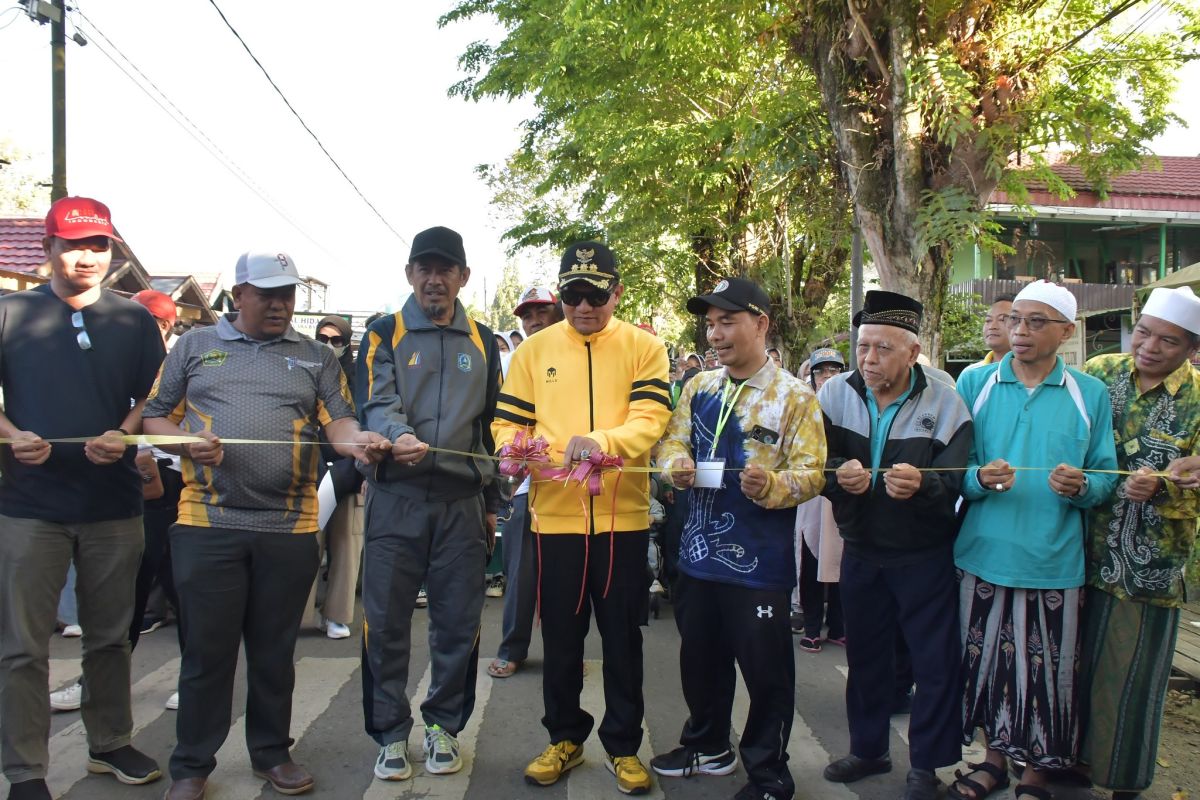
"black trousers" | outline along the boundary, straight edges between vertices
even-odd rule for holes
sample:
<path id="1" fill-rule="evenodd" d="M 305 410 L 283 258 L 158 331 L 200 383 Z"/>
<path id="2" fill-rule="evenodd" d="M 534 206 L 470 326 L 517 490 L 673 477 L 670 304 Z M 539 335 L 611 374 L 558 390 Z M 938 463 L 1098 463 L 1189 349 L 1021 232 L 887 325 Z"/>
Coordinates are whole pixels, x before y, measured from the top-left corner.
<path id="1" fill-rule="evenodd" d="M 644 709 L 642 636 L 640 628 L 647 621 L 650 577 L 647 564 L 648 530 L 585 537 L 579 534 L 544 534 L 540 536 L 540 605 L 544 660 L 543 692 L 545 715 L 542 720 L 553 742 L 568 740 L 581 744 L 590 735 L 595 719 L 579 705 L 583 681 L 584 644 L 593 614 L 602 639 L 605 710 L 598 734 L 608 754 L 614 757 L 636 755 L 642 742 Z M 605 585 L 609 575 L 610 544 L 612 548 L 611 585 L 605 598 Z M 583 607 L 576 613 L 582 585 Z"/>
<path id="2" fill-rule="evenodd" d="M 889 752 L 890 716 L 897 684 L 896 635 L 898 630 L 908 647 L 915 684 L 909 730 L 910 763 L 915 768 L 932 771 L 961 760 L 962 688 L 960 682 L 961 645 L 958 624 L 958 591 L 952 552 L 949 547 L 921 561 L 897 566 L 881 566 L 854 556 L 848 549 L 842 556 L 841 593 L 846 626 L 848 674 L 846 694 L 852 755 L 864 758 L 877 758 Z"/>
<path id="3" fill-rule="evenodd" d="M 731 714 L 736 684 L 735 663 L 740 669 L 750 697 L 749 715 L 740 739 L 739 754 L 754 789 L 777 798 L 792 798 L 795 790 L 786 752 L 795 710 L 795 664 L 789 618 L 791 592 L 784 590 L 759 590 L 695 578 L 679 572 L 673 597 L 677 625 L 681 635 L 680 662 L 682 686 L 689 713 L 679 743 L 704 753 L 718 753 L 730 748 Z"/>
<path id="4" fill-rule="evenodd" d="M 800 575 L 800 600 L 804 618 L 805 634 L 808 638 L 819 639 L 824 625 L 828 624 L 829 638 L 836 639 L 844 637 L 844 627 L 839 588 L 837 583 L 820 583 L 817 578 L 819 561 L 806 542 L 802 542 L 802 553 Z"/>
<path id="5" fill-rule="evenodd" d="M 244 642 L 247 666 L 246 742 L 253 768 L 267 770 L 289 760 L 291 709 L 295 678 L 294 655 L 298 630 L 319 560 L 316 535 L 256 532 L 175 525 L 170 533 L 183 648 L 179 682 L 180 704 L 177 719 L 177 744 L 169 762 L 172 779 L 207 776 L 216 767 L 215 755 L 229 733 L 239 644 Z"/>
<path id="6" fill-rule="evenodd" d="M 139 640 L 148 599 L 155 585 L 161 586 L 168 601 L 178 616 L 179 604 L 174 582 L 169 541 L 169 528 L 177 521 L 178 503 L 183 484 L 181 473 L 160 464 L 158 468 L 164 489 L 163 497 L 146 502 L 143 517 L 145 544 L 136 582 L 133 616 L 129 633 L 130 646 L 135 649 Z M 182 634 L 177 630 L 182 649 Z"/>

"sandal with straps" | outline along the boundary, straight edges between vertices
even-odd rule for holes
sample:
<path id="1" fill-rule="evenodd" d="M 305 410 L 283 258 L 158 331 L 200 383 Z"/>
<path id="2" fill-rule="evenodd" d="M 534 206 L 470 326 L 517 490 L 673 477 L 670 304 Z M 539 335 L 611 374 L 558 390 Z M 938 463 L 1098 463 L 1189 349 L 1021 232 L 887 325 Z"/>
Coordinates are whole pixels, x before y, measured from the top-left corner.
<path id="1" fill-rule="evenodd" d="M 494 678 L 507 678 L 513 675 L 519 667 L 521 662 L 501 659 L 496 659 L 491 662 L 487 668 L 488 675 Z"/>
<path id="2" fill-rule="evenodd" d="M 968 770 L 965 774 L 960 770 L 955 770 L 955 780 L 947 789 L 947 795 L 955 800 L 983 800 L 995 792 L 1002 791 L 1008 787 L 1010 782 L 1005 769 L 985 761 L 978 763 L 967 763 Z M 990 788 L 985 787 L 977 781 L 968 776 L 981 772 L 992 778 L 994 782 Z M 974 794 L 967 794 L 958 788 L 960 785 Z M 1049 800 L 1048 796 L 1040 800 Z"/>
<path id="3" fill-rule="evenodd" d="M 1036 800 L 1052 800 L 1052 795 L 1050 791 L 1041 786 L 1026 784 L 1018 784 L 1014 790 L 1014 796 L 1015 800 L 1021 800 L 1022 797 L 1030 797 Z"/>

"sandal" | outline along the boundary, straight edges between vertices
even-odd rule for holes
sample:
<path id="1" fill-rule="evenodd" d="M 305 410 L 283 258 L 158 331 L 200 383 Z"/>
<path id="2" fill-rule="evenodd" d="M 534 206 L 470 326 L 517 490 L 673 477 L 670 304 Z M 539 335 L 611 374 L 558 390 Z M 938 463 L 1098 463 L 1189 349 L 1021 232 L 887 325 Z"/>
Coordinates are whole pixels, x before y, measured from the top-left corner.
<path id="1" fill-rule="evenodd" d="M 814 653 L 821 652 L 821 648 L 820 639 L 806 636 L 802 636 L 798 641 L 798 645 L 803 651 Z"/>
<path id="2" fill-rule="evenodd" d="M 512 661 L 496 658 L 487 666 L 487 671 L 490 676 L 494 678 L 507 678 L 512 676 L 517 670 L 521 662 L 517 661 Z"/>
<path id="3" fill-rule="evenodd" d="M 955 781 L 947 788 L 947 795 L 955 800 L 982 800 L 995 792 L 1002 791 L 1009 786 L 1010 780 L 1005 770 L 985 761 L 978 763 L 967 763 L 968 772 L 964 774 L 961 770 L 955 770 Z M 986 787 L 970 777 L 977 773 L 982 773 L 992 778 L 994 782 L 990 787 Z M 960 789 L 960 785 L 972 794 L 966 794 Z"/>
<path id="4" fill-rule="evenodd" d="M 1015 800 L 1019 800 L 1023 797 L 1030 797 L 1036 800 L 1052 800 L 1052 794 L 1045 787 L 1028 784 L 1018 784 L 1014 790 L 1014 796 Z"/>

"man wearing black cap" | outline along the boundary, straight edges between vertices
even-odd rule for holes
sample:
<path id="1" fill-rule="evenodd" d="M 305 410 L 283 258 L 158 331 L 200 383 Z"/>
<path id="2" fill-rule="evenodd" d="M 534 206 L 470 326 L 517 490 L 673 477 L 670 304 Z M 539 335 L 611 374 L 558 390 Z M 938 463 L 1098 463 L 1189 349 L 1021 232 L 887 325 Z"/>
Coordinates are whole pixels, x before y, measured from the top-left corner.
<path id="1" fill-rule="evenodd" d="M 952 548 L 956 529 L 955 506 L 972 441 L 972 423 L 966 407 L 952 387 L 928 378 L 916 359 L 921 349 L 917 338 L 923 307 L 910 297 L 884 291 L 870 291 L 853 322 L 858 328 L 857 371 L 833 377 L 819 391 L 829 445 L 828 468 L 837 470 L 826 486 L 845 545 L 840 582 L 849 669 L 846 698 L 850 732 L 850 754 L 827 766 L 825 779 L 844 783 L 891 770 L 889 724 L 894 678 L 894 646 L 897 629 L 911 650 L 916 686 L 909 731 L 911 768 L 907 780 L 906 800 L 934 800 L 938 784 L 933 770 L 957 762 L 961 756 L 959 660 L 961 653 L 957 623 L 957 590 Z"/>
<path id="2" fill-rule="evenodd" d="M 485 566 L 494 532 L 499 497 L 493 476 L 491 424 L 500 383 L 500 358 L 493 331 L 469 318 L 457 296 L 470 277 L 461 236 L 448 228 L 434 227 L 415 235 L 405 274 L 414 291 L 399 312 L 377 320 L 369 328 L 359 353 L 358 376 L 362 424 L 393 442 L 392 458 L 365 472 L 370 486 L 365 512 L 363 695 L 366 730 L 381 748 L 373 773 L 381 780 L 404 780 L 413 773 L 407 757 L 407 739 L 414 723 L 407 695 L 412 611 L 423 583 L 428 597 L 432 682 L 420 709 L 425 722 L 424 749 L 426 773 L 456 773 L 462 766 L 457 738 L 473 711 Z M 458 451 L 429 453 L 430 448 Z"/>
<path id="3" fill-rule="evenodd" d="M 729 739 L 737 663 L 750 693 L 750 712 L 738 747 L 750 782 L 737 795 L 738 800 L 790 800 L 796 791 L 785 753 L 794 714 L 795 669 L 788 613 L 796 572 L 792 539 L 796 505 L 817 496 L 824 484 L 825 443 L 820 409 L 811 390 L 778 366 L 765 354 L 769 299 L 763 289 L 743 278 L 720 280 L 712 292 L 688 300 L 688 312 L 704 316 L 707 336 L 723 368 L 702 373 L 686 386 L 658 454 L 666 478 L 679 489 L 688 489 L 689 512 L 679 547 L 678 578 L 672 587 L 677 623 L 681 636 L 680 671 L 689 713 L 677 748 L 651 760 L 653 769 L 663 776 L 727 775 L 737 767 Z"/>
<path id="4" fill-rule="evenodd" d="M 582 746 L 595 722 L 580 706 L 585 638 L 593 612 L 603 641 L 605 712 L 598 734 L 607 752 L 606 764 L 624 793 L 640 794 L 650 790 L 650 777 L 637 755 L 643 737 L 642 654 L 640 626 L 647 619 L 650 577 L 646 565 L 649 526 L 648 473 L 612 470 L 618 456 L 627 467 L 644 467 L 670 416 L 667 353 L 656 336 L 612 317 L 623 290 L 612 251 L 601 242 L 587 241 L 568 246 L 561 261 L 558 286 L 567 324 L 551 325 L 530 338 L 513 354 L 493 428 L 498 448 L 514 442 L 518 434 L 545 437 L 553 463 L 583 470 L 596 469 L 595 481 L 546 481 L 533 484 L 529 504 L 539 539 L 539 603 L 544 649 L 543 693 L 550 744 L 524 771 L 527 782 L 547 786 L 582 761 Z"/>

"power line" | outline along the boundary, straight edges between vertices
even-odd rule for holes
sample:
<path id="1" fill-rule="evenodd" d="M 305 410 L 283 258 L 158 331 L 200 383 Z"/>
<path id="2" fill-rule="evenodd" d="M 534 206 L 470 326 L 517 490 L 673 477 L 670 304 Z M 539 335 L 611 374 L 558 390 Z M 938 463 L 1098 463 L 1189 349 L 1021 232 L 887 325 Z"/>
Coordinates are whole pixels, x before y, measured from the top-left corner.
<path id="1" fill-rule="evenodd" d="M 305 130 L 313 139 L 324 154 L 351 187 L 378 218 L 399 240 L 407 245 L 407 241 L 386 219 L 364 194 L 335 159 L 318 137 L 293 106 L 242 37 L 229 21 L 215 0 L 208 0 L 225 24 L 258 67 L 287 107 L 296 118 Z"/>
<path id="2" fill-rule="evenodd" d="M 103 55 L 162 110 L 236 178 L 256 195 L 280 217 L 315 246 L 336 262 L 338 257 L 314 238 L 295 220 L 275 203 L 273 199 L 185 113 L 133 62 L 81 10 L 75 9 L 76 13 L 86 22 L 90 29 L 126 62 L 159 96 L 153 93 L 93 38 L 92 45 Z"/>

